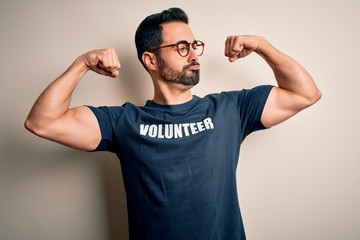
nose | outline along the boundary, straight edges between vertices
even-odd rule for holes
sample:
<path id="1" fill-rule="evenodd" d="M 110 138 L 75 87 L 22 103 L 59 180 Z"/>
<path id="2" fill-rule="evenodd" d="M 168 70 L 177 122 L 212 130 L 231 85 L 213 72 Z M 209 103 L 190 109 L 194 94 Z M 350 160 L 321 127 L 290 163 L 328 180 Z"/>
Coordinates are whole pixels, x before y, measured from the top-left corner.
<path id="1" fill-rule="evenodd" d="M 197 62 L 198 62 L 199 57 L 194 49 L 190 46 L 188 57 L 188 61 L 189 63 L 194 61 Z"/>

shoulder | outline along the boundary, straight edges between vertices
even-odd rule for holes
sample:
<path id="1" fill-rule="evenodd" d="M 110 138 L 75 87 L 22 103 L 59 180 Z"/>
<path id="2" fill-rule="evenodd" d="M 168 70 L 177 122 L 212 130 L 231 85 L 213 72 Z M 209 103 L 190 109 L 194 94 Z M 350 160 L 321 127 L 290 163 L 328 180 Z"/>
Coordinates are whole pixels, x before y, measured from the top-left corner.
<path id="1" fill-rule="evenodd" d="M 99 118 L 103 118 L 118 119 L 125 115 L 129 116 L 130 115 L 136 115 L 136 116 L 144 112 L 144 107 L 135 105 L 135 104 L 128 102 L 127 102 L 120 106 L 96 106 L 98 107 L 92 106 L 87 106 L 96 116 L 99 120 Z"/>
<path id="2" fill-rule="evenodd" d="M 212 99 L 226 101 L 224 100 L 240 102 L 246 99 L 247 98 L 260 98 L 267 97 L 273 87 L 272 85 L 261 85 L 248 89 L 235 90 L 227 91 L 223 91 L 219 93 L 215 93 L 206 95 L 204 98 L 205 100 Z"/>
<path id="3" fill-rule="evenodd" d="M 112 117 L 115 117 L 119 115 L 123 112 L 123 107 L 121 106 L 97 106 L 99 107 L 91 106 L 87 106 L 96 116 L 103 115 L 108 115 Z"/>

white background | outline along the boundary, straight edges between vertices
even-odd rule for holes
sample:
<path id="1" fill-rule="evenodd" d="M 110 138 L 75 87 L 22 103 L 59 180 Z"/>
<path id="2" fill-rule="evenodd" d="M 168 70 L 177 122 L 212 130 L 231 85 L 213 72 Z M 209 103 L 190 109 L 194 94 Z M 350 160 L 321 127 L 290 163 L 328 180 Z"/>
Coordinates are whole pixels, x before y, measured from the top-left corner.
<path id="1" fill-rule="evenodd" d="M 223 55 L 225 38 L 233 34 L 256 34 L 265 36 L 272 44 L 297 60 L 312 74 L 323 94 L 320 102 L 284 123 L 269 130 L 255 133 L 247 138 L 242 147 L 238 171 L 238 185 L 241 208 L 248 240 L 360 240 L 359 182 L 360 156 L 359 100 L 360 4 L 357 0 L 311 1 L 239 1 L 181 1 L 159 0 L 150 1 L 90 0 L 32 0 L 0 0 L 0 67 L 1 99 L 0 134 L 0 240 L 34 239 L 69 240 L 127 239 L 126 203 L 119 162 L 111 153 L 84 153 L 35 137 L 24 129 L 23 123 L 33 103 L 44 88 L 67 68 L 77 56 L 92 49 L 110 47 L 116 48 L 122 65 L 120 76 L 113 80 L 89 72 L 74 93 L 72 105 L 120 105 L 128 100 L 141 105 L 153 95 L 151 80 L 137 59 L 134 41 L 134 33 L 140 21 L 148 15 L 175 6 L 181 7 L 188 13 L 192 29 L 196 37 L 206 43 L 205 52 L 200 59 L 202 66 L 200 84 L 194 88 L 194 94 L 202 96 L 208 93 L 247 88 L 262 84 L 275 84 L 272 71 L 257 54 L 231 64 Z"/>

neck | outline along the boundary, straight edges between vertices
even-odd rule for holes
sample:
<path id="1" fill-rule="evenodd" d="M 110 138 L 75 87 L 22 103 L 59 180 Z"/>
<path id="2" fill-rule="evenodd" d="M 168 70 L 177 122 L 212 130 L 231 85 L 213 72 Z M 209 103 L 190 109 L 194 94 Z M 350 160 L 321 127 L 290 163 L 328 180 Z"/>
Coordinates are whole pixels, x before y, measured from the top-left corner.
<path id="1" fill-rule="evenodd" d="M 191 90 L 192 86 L 186 86 L 179 84 L 174 83 L 166 84 L 162 84 L 158 82 L 156 85 L 154 82 L 154 88 L 155 88 L 153 101 L 158 104 L 165 105 L 172 105 L 181 104 L 189 101 L 193 98 Z"/>

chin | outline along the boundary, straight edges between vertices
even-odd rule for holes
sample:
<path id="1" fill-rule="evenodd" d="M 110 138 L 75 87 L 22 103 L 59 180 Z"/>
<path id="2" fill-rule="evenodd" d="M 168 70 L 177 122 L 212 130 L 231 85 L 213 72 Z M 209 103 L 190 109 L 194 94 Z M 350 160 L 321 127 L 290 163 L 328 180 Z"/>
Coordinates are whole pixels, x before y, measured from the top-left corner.
<path id="1" fill-rule="evenodd" d="M 178 83 L 183 85 L 186 86 L 194 86 L 198 84 L 199 83 L 199 79 L 186 79 L 186 81 L 179 81 Z"/>
<path id="2" fill-rule="evenodd" d="M 194 86 L 198 84 L 199 82 L 199 72 L 198 70 L 194 70 L 194 72 L 193 70 L 190 76 L 184 76 L 180 77 L 180 80 L 179 78 L 178 83 L 182 84 L 186 86 Z"/>

